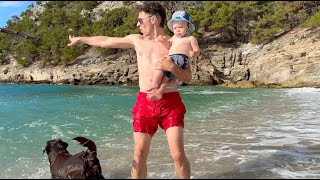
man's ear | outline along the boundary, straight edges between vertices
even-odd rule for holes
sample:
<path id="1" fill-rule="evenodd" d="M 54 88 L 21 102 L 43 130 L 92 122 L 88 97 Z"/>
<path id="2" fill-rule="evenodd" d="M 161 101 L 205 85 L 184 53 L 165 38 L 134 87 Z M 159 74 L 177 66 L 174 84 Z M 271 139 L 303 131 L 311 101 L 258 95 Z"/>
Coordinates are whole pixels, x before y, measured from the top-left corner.
<path id="1" fill-rule="evenodd" d="M 153 15 L 150 19 L 152 24 L 154 24 L 155 25 L 160 23 L 157 17 L 158 16 Z"/>

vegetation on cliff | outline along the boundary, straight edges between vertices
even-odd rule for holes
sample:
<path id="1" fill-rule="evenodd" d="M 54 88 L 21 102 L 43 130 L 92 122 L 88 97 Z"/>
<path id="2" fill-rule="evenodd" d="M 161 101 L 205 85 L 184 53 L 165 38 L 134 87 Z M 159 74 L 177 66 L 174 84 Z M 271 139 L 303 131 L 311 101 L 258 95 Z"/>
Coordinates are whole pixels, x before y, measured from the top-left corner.
<path id="1" fill-rule="evenodd" d="M 66 64 L 82 54 L 91 47 L 85 45 L 72 47 L 67 47 L 68 39 L 68 35 L 81 36 L 92 36 L 101 35 L 122 37 L 131 33 L 140 33 L 136 27 L 136 16 L 132 1 L 123 1 L 123 7 L 111 10 L 101 11 L 96 14 L 92 12 L 102 1 L 48 1 L 44 3 L 37 1 L 38 5 L 43 4 L 45 10 L 36 16 L 32 10 L 32 5 L 29 9 L 22 13 L 21 17 L 13 16 L 7 23 L 7 28 L 14 31 L 29 34 L 38 38 L 37 42 L 8 34 L 0 33 L 0 64 L 6 63 L 11 55 L 21 64 L 27 66 L 36 61 L 53 64 L 53 65 Z M 194 23 L 197 28 L 193 35 L 196 36 L 201 44 L 203 37 L 208 33 L 212 36 L 219 35 L 221 42 L 228 43 L 242 42 L 243 43 L 267 43 L 287 32 L 297 26 L 310 27 L 320 25 L 320 2 L 316 1 L 205 1 L 199 1 L 195 7 L 184 9 L 191 14 Z M 168 9 L 168 19 L 174 10 L 183 7 L 183 2 L 175 2 L 163 2 Z M 107 49 L 97 48 L 98 52 L 104 55 L 108 55 L 121 51 L 117 49 Z M 166 32 L 171 35 L 173 34 L 166 28 Z M 96 19 L 97 15 L 102 18 Z"/>

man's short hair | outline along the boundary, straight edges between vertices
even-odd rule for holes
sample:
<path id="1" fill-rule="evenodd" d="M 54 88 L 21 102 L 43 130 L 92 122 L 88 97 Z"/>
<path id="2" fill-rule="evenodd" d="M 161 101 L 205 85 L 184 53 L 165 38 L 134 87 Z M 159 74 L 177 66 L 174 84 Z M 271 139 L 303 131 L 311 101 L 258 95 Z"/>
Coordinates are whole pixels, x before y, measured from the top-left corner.
<path id="1" fill-rule="evenodd" d="M 164 27 L 164 24 L 166 20 L 166 11 L 165 9 L 160 3 L 156 2 L 145 2 L 147 3 L 143 3 L 143 5 L 137 6 L 137 11 L 139 12 L 143 12 L 148 13 L 148 14 L 157 16 L 159 18 L 161 28 L 162 27 Z"/>

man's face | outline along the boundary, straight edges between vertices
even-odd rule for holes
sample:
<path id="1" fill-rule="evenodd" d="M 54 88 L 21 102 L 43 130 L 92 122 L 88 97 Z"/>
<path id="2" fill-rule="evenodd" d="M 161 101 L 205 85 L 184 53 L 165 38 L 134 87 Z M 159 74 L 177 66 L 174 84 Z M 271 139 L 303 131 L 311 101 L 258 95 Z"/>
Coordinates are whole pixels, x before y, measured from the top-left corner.
<path id="1" fill-rule="evenodd" d="M 153 16 L 144 12 L 139 12 L 138 16 L 137 25 L 137 26 L 140 30 L 143 35 L 150 35 L 150 34 L 152 31 L 153 24 L 151 22 L 151 17 Z"/>

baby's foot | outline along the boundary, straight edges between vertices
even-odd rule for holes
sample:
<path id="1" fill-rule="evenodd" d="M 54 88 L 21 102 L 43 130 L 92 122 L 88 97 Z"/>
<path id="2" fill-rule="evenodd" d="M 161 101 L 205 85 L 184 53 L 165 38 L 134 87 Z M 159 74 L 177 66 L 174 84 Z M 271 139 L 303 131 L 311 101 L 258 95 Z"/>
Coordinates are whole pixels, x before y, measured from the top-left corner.
<path id="1" fill-rule="evenodd" d="M 150 100 L 158 100 L 162 99 L 162 95 L 163 97 L 162 93 L 159 93 L 155 92 L 151 94 L 146 95 L 148 96 L 146 97 Z"/>
<path id="2" fill-rule="evenodd" d="M 145 90 L 148 92 L 150 92 L 157 89 L 158 87 L 159 86 L 156 85 L 152 86 Z"/>

